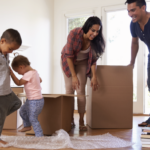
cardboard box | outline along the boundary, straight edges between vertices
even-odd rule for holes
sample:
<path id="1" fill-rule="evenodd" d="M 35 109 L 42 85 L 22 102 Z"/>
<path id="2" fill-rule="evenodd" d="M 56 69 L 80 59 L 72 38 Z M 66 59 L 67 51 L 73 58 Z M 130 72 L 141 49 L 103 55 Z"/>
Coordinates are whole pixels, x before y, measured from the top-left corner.
<path id="1" fill-rule="evenodd" d="M 87 85 L 87 94 L 89 95 L 87 98 L 87 103 L 86 120 L 88 125 L 92 128 L 132 128 L 133 107 L 133 92 L 132 71 L 132 67 L 128 66 L 97 66 L 97 73 L 96 71 L 98 83 L 100 84 L 99 88 L 97 91 L 93 91 L 90 85 L 91 82 L 88 78 Z"/>
<path id="2" fill-rule="evenodd" d="M 60 129 L 64 129 L 65 131 L 69 132 L 71 129 L 72 113 L 71 106 L 73 102 L 74 98 L 75 95 L 57 94 L 44 95 L 46 94 L 43 95 L 45 101 L 43 109 L 38 118 L 39 121 L 43 130 L 43 134 L 46 135 L 52 135 L 56 131 Z M 33 129 L 27 132 L 25 133 L 27 134 L 34 134 L 34 133 Z"/>
<path id="3" fill-rule="evenodd" d="M 21 109 L 18 109 L 18 110 L 14 112 L 8 116 L 6 117 L 5 122 L 3 128 L 4 129 L 15 129 L 19 128 L 22 124 L 22 119 L 19 114 L 19 110 Z M 24 91 L 23 87 L 14 87 L 16 88 L 12 88 L 12 91 L 17 95 L 19 93 L 23 93 Z M 20 98 L 21 101 L 23 101 L 23 98 Z"/>

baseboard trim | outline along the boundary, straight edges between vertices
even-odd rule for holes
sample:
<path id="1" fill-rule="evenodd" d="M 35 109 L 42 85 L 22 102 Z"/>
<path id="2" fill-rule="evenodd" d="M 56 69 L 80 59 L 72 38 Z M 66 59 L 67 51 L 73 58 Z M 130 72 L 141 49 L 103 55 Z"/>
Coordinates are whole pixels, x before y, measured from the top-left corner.
<path id="1" fill-rule="evenodd" d="M 133 116 L 150 116 L 150 114 L 133 114 Z M 74 110 L 74 113 L 78 113 L 78 110 Z"/>
<path id="2" fill-rule="evenodd" d="M 150 116 L 150 114 L 133 114 L 133 116 Z"/>

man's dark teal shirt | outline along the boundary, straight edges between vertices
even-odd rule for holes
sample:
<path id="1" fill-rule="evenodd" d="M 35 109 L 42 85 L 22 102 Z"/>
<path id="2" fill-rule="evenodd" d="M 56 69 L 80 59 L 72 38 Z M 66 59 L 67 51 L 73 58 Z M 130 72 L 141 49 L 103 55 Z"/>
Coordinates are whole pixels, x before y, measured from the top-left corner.
<path id="1" fill-rule="evenodd" d="M 131 20 L 130 28 L 130 32 L 131 30 L 132 37 L 139 37 L 141 40 L 142 41 L 148 46 L 149 53 L 150 51 L 150 18 L 144 28 L 144 31 L 142 31 L 139 24 L 137 23 L 139 22 L 133 23 Z"/>

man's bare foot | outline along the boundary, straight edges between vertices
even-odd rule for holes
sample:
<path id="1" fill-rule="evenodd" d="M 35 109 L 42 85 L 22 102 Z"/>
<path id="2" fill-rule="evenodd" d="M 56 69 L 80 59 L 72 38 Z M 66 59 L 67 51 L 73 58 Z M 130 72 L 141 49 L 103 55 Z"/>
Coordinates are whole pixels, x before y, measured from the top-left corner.
<path id="1" fill-rule="evenodd" d="M 23 132 L 30 131 L 31 130 L 31 126 L 29 127 L 25 127 L 20 130 L 19 131 L 19 132 Z"/>
<path id="2" fill-rule="evenodd" d="M 2 144 L 6 145 L 8 143 L 2 140 L 0 140 L 0 144 Z"/>
<path id="3" fill-rule="evenodd" d="M 138 126 L 143 127 L 148 125 L 149 124 L 145 122 L 141 122 L 143 123 L 138 124 Z"/>

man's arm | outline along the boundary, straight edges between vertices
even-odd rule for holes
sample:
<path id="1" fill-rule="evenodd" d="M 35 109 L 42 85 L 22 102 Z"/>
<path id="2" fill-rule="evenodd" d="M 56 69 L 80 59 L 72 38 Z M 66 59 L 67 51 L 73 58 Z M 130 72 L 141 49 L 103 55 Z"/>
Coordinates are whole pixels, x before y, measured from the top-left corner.
<path id="1" fill-rule="evenodd" d="M 131 60 L 129 65 L 130 65 L 134 66 L 136 57 L 138 52 L 139 46 L 139 44 L 138 37 L 132 37 L 131 50 Z"/>

